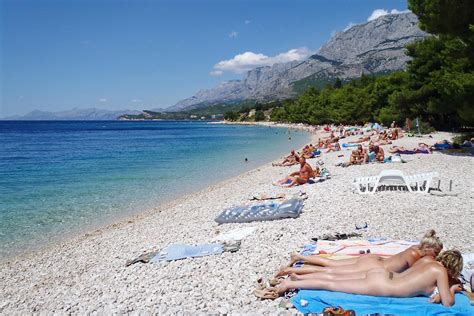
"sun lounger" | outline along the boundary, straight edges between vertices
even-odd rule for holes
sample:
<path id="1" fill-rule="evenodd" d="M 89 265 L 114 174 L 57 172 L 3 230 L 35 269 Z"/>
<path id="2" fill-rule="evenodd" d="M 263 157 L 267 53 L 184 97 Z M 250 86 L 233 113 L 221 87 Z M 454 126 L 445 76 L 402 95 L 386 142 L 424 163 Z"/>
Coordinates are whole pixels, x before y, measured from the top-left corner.
<path id="1" fill-rule="evenodd" d="M 409 176 L 405 176 L 401 170 L 384 170 L 377 176 L 363 177 L 355 178 L 353 181 L 353 185 L 359 194 L 364 194 L 375 193 L 378 187 L 383 185 L 386 186 L 399 186 L 406 187 L 409 192 L 420 192 L 427 193 L 430 187 L 433 178 L 440 176 L 437 172 L 423 173 Z"/>
<path id="2" fill-rule="evenodd" d="M 436 172 L 429 172 L 431 173 L 427 173 L 417 174 L 409 176 L 405 176 L 405 180 L 408 186 L 408 188 L 411 188 L 411 185 L 414 184 L 414 190 L 411 191 L 427 193 L 429 190 L 432 181 L 434 177 L 439 177 L 439 174 Z"/>

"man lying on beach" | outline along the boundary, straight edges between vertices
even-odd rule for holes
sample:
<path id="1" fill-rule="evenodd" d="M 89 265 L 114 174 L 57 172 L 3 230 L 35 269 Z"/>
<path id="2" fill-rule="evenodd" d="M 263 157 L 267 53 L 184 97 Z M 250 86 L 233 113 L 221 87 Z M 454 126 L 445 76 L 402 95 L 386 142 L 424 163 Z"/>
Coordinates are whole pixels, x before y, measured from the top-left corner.
<path id="1" fill-rule="evenodd" d="M 370 136 L 363 136 L 358 139 L 359 140 L 348 142 L 349 143 L 361 143 L 365 142 L 370 141 Z"/>
<path id="2" fill-rule="evenodd" d="M 305 256 L 295 253 L 291 254 L 291 259 L 288 266 L 280 269 L 276 276 L 280 276 L 292 274 L 317 274 L 323 272 L 335 274 L 357 273 L 377 268 L 383 268 L 391 272 L 402 272 L 411 266 L 420 259 L 428 260 L 432 260 L 439 254 L 444 246 L 434 230 L 429 230 L 421 240 L 419 245 L 411 247 L 389 258 L 385 258 L 370 254 L 354 258 L 339 260 L 334 260 L 318 256 Z M 305 266 L 297 268 L 291 266 L 298 261 L 303 261 Z"/>
<path id="3" fill-rule="evenodd" d="M 302 150 L 302 156 L 307 159 L 315 157 L 314 156 L 314 154 L 315 148 L 311 146 L 313 145 L 306 145 Z"/>
<path id="4" fill-rule="evenodd" d="M 261 298 L 275 299 L 289 290 L 294 289 L 316 289 L 341 292 L 352 294 L 392 297 L 413 297 L 423 295 L 430 297 L 430 302 L 435 303 L 441 302 L 444 306 L 452 306 L 454 303 L 454 294 L 462 290 L 461 286 L 455 281 L 459 276 L 463 266 L 463 259 L 461 253 L 456 250 L 449 250 L 439 254 L 435 261 L 427 261 L 413 266 L 401 273 L 392 272 L 382 268 L 376 268 L 361 272 L 344 275 L 340 275 L 333 279 L 313 279 L 299 280 L 293 277 L 285 280 L 275 287 L 256 290 L 255 295 Z"/>
<path id="5" fill-rule="evenodd" d="M 310 180 L 308 179 L 315 177 L 315 173 L 311 166 L 307 163 L 305 157 L 299 157 L 300 169 L 299 171 L 291 173 L 290 175 L 281 180 L 277 181 L 274 185 L 289 187 L 305 184 Z"/>
<path id="6" fill-rule="evenodd" d="M 388 150 L 390 153 L 409 154 L 416 154 L 418 153 L 427 154 L 431 153 L 430 146 L 425 143 L 419 143 L 417 147 L 411 150 L 401 146 L 393 146 Z"/>
<path id="7" fill-rule="evenodd" d="M 299 157 L 298 156 L 293 149 L 290 154 L 286 157 L 284 159 L 281 163 L 274 163 L 271 165 L 276 166 L 291 166 L 297 164 L 298 162 Z"/>

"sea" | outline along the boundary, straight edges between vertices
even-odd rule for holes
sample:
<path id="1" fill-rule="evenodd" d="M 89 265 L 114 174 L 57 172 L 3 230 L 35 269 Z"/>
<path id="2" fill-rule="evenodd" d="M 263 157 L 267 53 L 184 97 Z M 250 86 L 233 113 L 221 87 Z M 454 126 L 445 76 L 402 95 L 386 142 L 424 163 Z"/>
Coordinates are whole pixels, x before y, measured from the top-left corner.
<path id="1" fill-rule="evenodd" d="M 19 254 L 36 250 L 55 242 L 153 208 L 186 194 L 194 192 L 257 167 L 303 146 L 309 139 L 309 133 L 277 128 L 216 124 L 199 121 L 0 121 L 0 258 L 5 259 Z"/>

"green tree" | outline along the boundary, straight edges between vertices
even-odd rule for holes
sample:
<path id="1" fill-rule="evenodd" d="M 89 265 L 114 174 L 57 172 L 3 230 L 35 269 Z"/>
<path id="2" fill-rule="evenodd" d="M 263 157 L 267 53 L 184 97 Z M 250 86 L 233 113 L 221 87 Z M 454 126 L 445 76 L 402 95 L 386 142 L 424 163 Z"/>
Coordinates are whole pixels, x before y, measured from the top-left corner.
<path id="1" fill-rule="evenodd" d="M 230 121 L 234 121 L 238 120 L 239 116 L 239 114 L 237 112 L 229 111 L 224 114 L 224 119 Z"/>
<path id="2" fill-rule="evenodd" d="M 265 116 L 263 112 L 261 111 L 256 111 L 255 114 L 254 118 L 256 122 L 257 121 L 261 121 L 265 120 Z"/>
<path id="3" fill-rule="evenodd" d="M 408 0 L 408 8 L 418 16 L 420 28 L 431 34 L 457 36 L 463 39 L 467 39 L 472 38 L 472 31 L 470 28 L 474 22 L 474 1 L 470 0 Z"/>

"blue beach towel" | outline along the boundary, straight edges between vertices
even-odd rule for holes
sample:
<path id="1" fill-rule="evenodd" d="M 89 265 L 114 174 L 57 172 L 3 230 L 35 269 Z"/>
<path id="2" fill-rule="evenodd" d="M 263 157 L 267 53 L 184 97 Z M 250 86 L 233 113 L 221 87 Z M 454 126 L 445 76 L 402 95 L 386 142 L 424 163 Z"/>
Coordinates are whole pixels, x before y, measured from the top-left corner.
<path id="1" fill-rule="evenodd" d="M 344 148 L 352 147 L 356 147 L 360 144 L 355 144 L 343 143 L 342 146 Z"/>
<path id="2" fill-rule="evenodd" d="M 451 147 L 453 146 L 448 143 L 444 143 L 442 144 L 434 144 L 434 148 L 440 150 L 448 149 L 453 148 Z"/>
<path id="3" fill-rule="evenodd" d="M 428 297 L 397 298 L 389 297 L 377 297 L 373 296 L 349 294 L 340 292 L 333 292 L 321 290 L 302 290 L 290 300 L 300 313 L 321 313 L 324 308 L 334 306 L 340 306 L 346 310 L 351 309 L 355 311 L 356 315 L 373 314 L 377 313 L 386 314 L 418 316 L 431 315 L 474 315 L 474 307 L 470 305 L 469 299 L 463 294 L 457 293 L 455 297 L 455 305 L 451 307 L 446 307 L 440 304 L 432 304 L 428 302 Z M 305 306 L 301 306 L 301 299 L 309 303 Z"/>
<path id="4" fill-rule="evenodd" d="M 150 261 L 150 263 L 155 263 L 161 261 L 171 261 L 188 258 L 200 257 L 212 255 L 221 254 L 224 250 L 223 244 L 218 243 L 213 244 L 206 244 L 194 246 L 185 244 L 172 244 L 165 248 L 153 257 Z"/>

